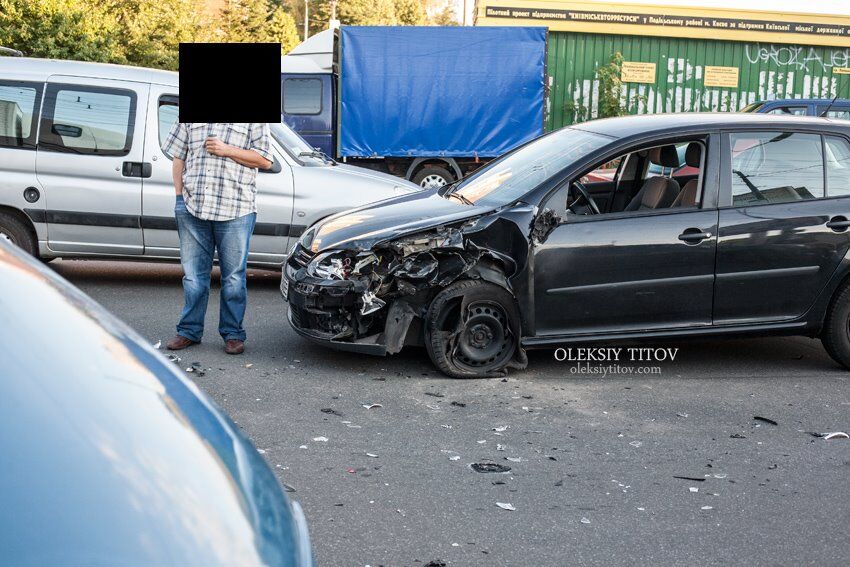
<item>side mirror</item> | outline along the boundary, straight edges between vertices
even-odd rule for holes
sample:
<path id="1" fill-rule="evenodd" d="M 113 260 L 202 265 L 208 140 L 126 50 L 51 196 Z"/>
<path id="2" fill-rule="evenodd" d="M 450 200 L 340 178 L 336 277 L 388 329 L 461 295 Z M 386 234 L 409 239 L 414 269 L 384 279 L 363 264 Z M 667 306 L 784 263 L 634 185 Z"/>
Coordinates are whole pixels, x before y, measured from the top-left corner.
<path id="1" fill-rule="evenodd" d="M 82 136 L 82 128 L 78 126 L 54 123 L 51 129 L 51 133 L 64 137 L 78 138 Z"/>

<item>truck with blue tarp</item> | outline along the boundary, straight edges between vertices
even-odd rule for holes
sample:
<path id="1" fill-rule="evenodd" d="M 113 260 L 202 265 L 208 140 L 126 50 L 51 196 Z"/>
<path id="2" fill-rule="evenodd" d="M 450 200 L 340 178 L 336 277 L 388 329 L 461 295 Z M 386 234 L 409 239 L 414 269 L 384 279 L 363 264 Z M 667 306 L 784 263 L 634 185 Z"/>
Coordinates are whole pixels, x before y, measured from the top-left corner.
<path id="1" fill-rule="evenodd" d="M 397 27 L 345 26 L 312 36 L 281 59 L 282 119 L 311 144 L 335 159 L 405 177 L 425 187 L 435 187 L 455 181 L 495 157 L 544 134 L 547 29 L 543 27 Z"/>

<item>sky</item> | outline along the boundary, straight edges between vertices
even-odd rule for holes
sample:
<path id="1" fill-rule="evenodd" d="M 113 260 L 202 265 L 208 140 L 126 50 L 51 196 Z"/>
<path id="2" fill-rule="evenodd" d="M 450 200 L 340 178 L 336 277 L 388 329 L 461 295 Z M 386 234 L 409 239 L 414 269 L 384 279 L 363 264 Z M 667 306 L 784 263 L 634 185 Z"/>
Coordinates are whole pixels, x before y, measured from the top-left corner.
<path id="1" fill-rule="evenodd" d="M 815 13 L 834 14 L 850 16 L 850 0 L 715 0 L 617 0 L 622 4 L 636 3 L 641 4 L 653 4 L 677 6 L 690 6 L 724 8 L 745 8 L 749 10 L 759 10 L 784 11 L 802 13 Z M 470 24 L 474 0 L 466 0 Z M 464 0 L 456 0 L 460 12 L 463 8 Z"/>

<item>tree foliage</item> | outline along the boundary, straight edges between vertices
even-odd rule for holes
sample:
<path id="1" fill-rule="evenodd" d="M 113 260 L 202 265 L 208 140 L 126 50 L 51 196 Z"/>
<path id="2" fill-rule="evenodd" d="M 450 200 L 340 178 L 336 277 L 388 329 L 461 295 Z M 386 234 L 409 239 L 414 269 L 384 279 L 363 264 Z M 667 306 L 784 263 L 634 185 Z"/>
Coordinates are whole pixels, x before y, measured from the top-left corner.
<path id="1" fill-rule="evenodd" d="M 213 32 L 219 41 L 239 43 L 244 42 L 280 42 L 284 54 L 292 49 L 299 42 L 295 19 L 280 6 L 272 3 L 267 0 L 228 0 L 218 19 L 216 28 Z"/>
<path id="2" fill-rule="evenodd" d="M 396 19 L 399 25 L 412 25 L 410 26 L 424 25 L 427 19 L 427 15 L 421 0 L 395 0 L 394 3 Z"/>
<path id="3" fill-rule="evenodd" d="M 625 116 L 631 113 L 642 102 L 646 103 L 646 97 L 637 94 L 630 100 L 624 101 L 622 74 L 622 67 L 624 59 L 620 52 L 615 52 L 610 58 L 609 63 L 598 68 L 596 73 L 599 84 L 599 94 L 597 112 L 597 118 Z"/>

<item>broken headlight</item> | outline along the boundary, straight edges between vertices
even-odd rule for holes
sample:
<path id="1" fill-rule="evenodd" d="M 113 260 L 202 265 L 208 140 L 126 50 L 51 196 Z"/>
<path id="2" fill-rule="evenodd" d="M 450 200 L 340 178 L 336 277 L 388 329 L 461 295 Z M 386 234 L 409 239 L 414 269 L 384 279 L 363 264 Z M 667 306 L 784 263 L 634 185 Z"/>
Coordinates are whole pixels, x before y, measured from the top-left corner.
<path id="1" fill-rule="evenodd" d="M 343 280 L 347 279 L 351 273 L 352 265 L 352 259 L 349 255 L 342 251 L 330 251 L 318 255 L 309 263 L 306 269 L 308 274 L 313 277 L 324 279 L 332 279 Z"/>

